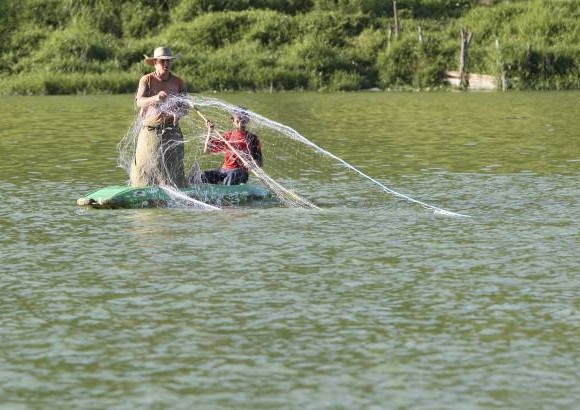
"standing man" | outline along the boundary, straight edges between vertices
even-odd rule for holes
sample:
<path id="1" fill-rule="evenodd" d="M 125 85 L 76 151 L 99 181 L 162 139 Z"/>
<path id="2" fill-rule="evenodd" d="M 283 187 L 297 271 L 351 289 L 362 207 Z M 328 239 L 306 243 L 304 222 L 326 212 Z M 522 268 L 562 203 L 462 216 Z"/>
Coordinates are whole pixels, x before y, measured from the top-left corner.
<path id="1" fill-rule="evenodd" d="M 164 47 L 157 47 L 151 57 L 145 55 L 145 63 L 156 68 L 153 72 L 145 75 L 140 79 L 135 101 L 140 110 L 139 114 L 142 127 L 139 133 L 136 146 L 135 157 L 131 168 L 130 177 L 131 186 L 166 185 L 181 187 L 185 186 L 184 165 L 184 145 L 183 137 L 179 124 L 179 118 L 187 114 L 187 110 L 176 96 L 186 96 L 187 92 L 185 82 L 171 72 L 172 59 L 179 58 L 172 55 L 170 48 Z"/>

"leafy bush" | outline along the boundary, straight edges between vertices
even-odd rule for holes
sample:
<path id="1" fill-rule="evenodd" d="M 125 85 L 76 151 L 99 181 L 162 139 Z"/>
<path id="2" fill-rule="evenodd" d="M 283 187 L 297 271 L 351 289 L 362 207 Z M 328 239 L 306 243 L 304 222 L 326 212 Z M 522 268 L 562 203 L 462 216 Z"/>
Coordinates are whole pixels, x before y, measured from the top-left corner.
<path id="1" fill-rule="evenodd" d="M 377 61 L 378 70 L 379 70 L 380 85 L 385 88 L 392 87 L 399 87 L 405 85 L 409 85 L 413 84 L 413 79 L 416 67 L 418 61 L 417 46 L 414 41 L 407 39 L 403 41 L 398 41 L 393 44 L 389 50 L 379 53 Z"/>
<path id="2" fill-rule="evenodd" d="M 291 15 L 308 12 L 312 7 L 312 0 L 215 0 L 211 1 L 203 0 L 183 0 L 171 11 L 172 21 L 177 22 L 185 22 L 190 21 L 204 14 L 231 11 L 242 11 L 256 9 L 263 9 L 276 11 Z"/>
<path id="3" fill-rule="evenodd" d="M 122 22 L 122 31 L 124 36 L 138 38 L 150 35 L 159 29 L 163 22 L 168 19 L 168 13 L 158 6 L 156 7 L 148 4 L 138 3 L 125 5 L 121 10 L 120 15 Z"/>
<path id="4" fill-rule="evenodd" d="M 328 90 L 331 91 L 354 91 L 362 89 L 363 80 L 362 76 L 356 72 L 350 72 L 343 70 L 336 70 L 330 75 Z"/>
<path id="5" fill-rule="evenodd" d="M 469 56 L 469 71 L 499 76 L 507 68 L 513 89 L 566 89 L 579 87 L 580 2 L 549 0 L 494 0 L 491 6 L 482 6 L 478 0 L 397 0 L 401 29 L 398 38 L 389 35 L 389 27 L 393 27 L 393 8 L 390 0 L 83 0 L 0 0 L 0 71 L 3 76 L 0 93 L 18 92 L 27 93 L 101 92 L 106 85 L 111 91 L 134 90 L 138 77 L 152 69 L 143 63 L 143 54 L 150 55 L 156 46 L 168 46 L 184 56 L 175 66 L 176 72 L 189 82 L 191 90 L 292 89 L 329 90 L 349 90 L 375 87 L 432 88 L 445 85 L 445 71 L 458 69 L 461 27 L 468 27 L 474 34 Z M 419 42 L 417 31 L 420 24 L 424 41 Z"/>
<path id="6" fill-rule="evenodd" d="M 348 15 L 335 12 L 312 12 L 298 18 L 298 36 L 307 36 L 315 37 L 320 41 L 334 47 L 343 47 L 346 43 L 348 38 L 359 35 L 370 23 L 370 19 L 362 15 Z"/>
<path id="7" fill-rule="evenodd" d="M 185 49 L 192 45 L 196 45 L 200 47 L 216 49 L 220 48 L 232 43 L 239 41 L 243 38 L 245 30 L 251 25 L 250 15 L 246 12 L 226 12 L 222 13 L 212 13 L 203 15 L 193 21 L 182 24 L 172 24 L 166 31 L 167 42 L 177 48 Z"/>
<path id="8" fill-rule="evenodd" d="M 116 63 L 113 58 L 115 57 L 115 38 L 111 36 L 81 25 L 73 25 L 72 27 L 62 30 L 54 31 L 41 46 L 37 53 L 35 53 L 32 62 L 38 67 L 45 67 L 48 69 L 67 72 L 102 71 L 104 70 L 94 68 L 102 64 L 113 69 L 118 68 Z"/>
<path id="9" fill-rule="evenodd" d="M 255 40 L 259 41 L 264 47 L 275 48 L 287 43 L 291 42 L 293 38 L 297 35 L 297 23 L 295 19 L 287 15 L 272 11 L 256 11 L 252 13 L 253 20 L 251 24 L 247 26 L 244 37 L 250 41 Z"/>
<path id="10" fill-rule="evenodd" d="M 136 80 L 131 76 L 124 74 L 120 75 L 115 73 L 103 74 L 86 74 L 74 73 L 70 74 L 58 73 L 35 73 L 15 76 L 3 90 L 2 94 L 39 95 L 47 94 L 52 95 L 79 94 L 91 94 L 130 93 L 135 92 L 137 85 Z"/>

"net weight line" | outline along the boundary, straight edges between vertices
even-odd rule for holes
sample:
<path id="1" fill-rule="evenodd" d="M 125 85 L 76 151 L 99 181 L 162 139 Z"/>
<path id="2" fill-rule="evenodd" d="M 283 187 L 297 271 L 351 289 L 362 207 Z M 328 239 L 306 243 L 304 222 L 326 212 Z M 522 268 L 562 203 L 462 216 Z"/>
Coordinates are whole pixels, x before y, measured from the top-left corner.
<path id="1" fill-rule="evenodd" d="M 471 218 L 470 215 L 460 213 L 447 210 L 424 202 L 413 198 L 388 187 L 379 181 L 363 172 L 353 165 L 332 153 L 322 148 L 303 136 L 291 127 L 267 119 L 257 114 L 255 114 L 258 119 L 268 122 L 272 128 L 277 130 L 283 134 L 312 148 L 316 151 L 338 162 L 347 168 L 376 185 L 386 192 L 409 202 L 417 204 L 432 211 L 435 215 L 456 217 Z"/>

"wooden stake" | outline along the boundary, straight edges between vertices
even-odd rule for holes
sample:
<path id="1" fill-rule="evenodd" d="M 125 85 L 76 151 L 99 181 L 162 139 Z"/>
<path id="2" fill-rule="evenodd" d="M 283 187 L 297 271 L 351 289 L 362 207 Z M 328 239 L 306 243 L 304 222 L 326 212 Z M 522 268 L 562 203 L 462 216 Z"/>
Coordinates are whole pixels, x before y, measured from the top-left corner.
<path id="1" fill-rule="evenodd" d="M 399 21 L 398 17 L 397 10 L 396 0 L 393 0 L 393 6 L 394 22 L 395 40 L 397 40 L 400 32 L 400 28 Z"/>
<path id="2" fill-rule="evenodd" d="M 469 87 L 469 78 L 468 61 L 468 57 L 469 47 L 473 36 L 473 32 L 468 31 L 467 27 L 462 27 L 460 31 L 461 35 L 461 41 L 460 64 L 460 88 L 466 91 Z"/>

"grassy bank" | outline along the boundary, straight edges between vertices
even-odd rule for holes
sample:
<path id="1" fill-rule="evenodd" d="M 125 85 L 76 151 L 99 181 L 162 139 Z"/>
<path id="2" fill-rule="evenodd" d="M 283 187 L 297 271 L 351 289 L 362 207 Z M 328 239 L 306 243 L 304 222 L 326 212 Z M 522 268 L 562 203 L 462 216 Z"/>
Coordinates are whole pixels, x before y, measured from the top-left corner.
<path id="1" fill-rule="evenodd" d="M 241 0 L 237 1 L 171 0 L 8 0 L 0 3 L 0 70 L 3 80 L 0 85 L 0 94 L 33 94 L 119 93 L 134 92 L 139 76 L 151 69 L 143 63 L 143 54 L 150 54 L 157 45 L 168 45 L 184 56 L 173 69 L 187 81 L 191 93 L 212 90 L 312 90 L 349 91 L 372 88 L 389 89 L 434 89 L 446 87 L 445 71 L 458 69 L 461 26 L 475 33 L 470 48 L 470 71 L 499 77 L 505 70 L 514 89 L 580 89 L 580 2 L 563 0 L 497 1 L 465 0 L 397 0 L 400 32 L 396 33 L 391 0 Z"/>

